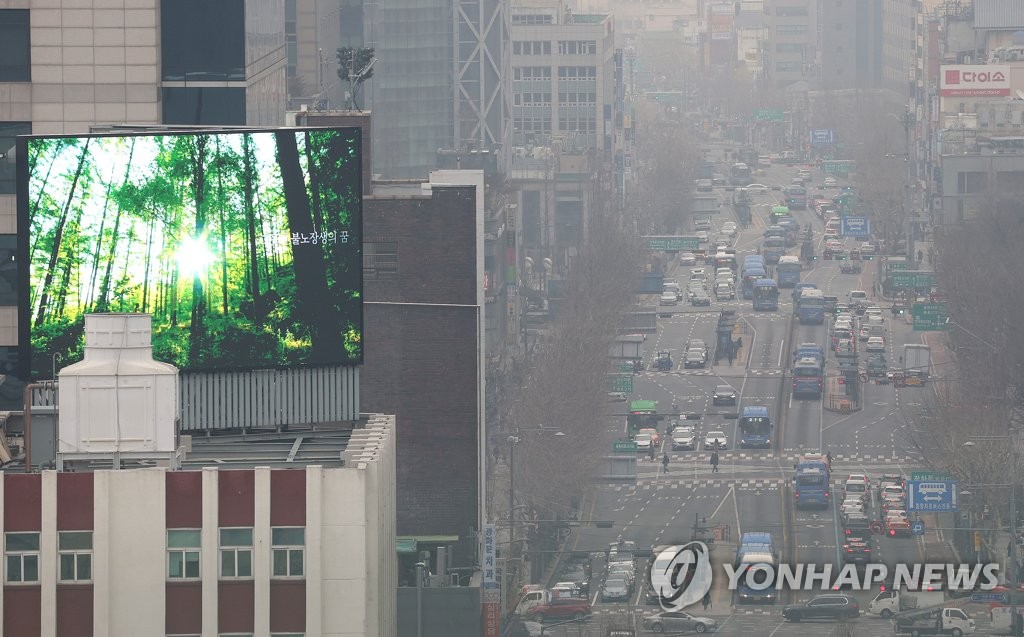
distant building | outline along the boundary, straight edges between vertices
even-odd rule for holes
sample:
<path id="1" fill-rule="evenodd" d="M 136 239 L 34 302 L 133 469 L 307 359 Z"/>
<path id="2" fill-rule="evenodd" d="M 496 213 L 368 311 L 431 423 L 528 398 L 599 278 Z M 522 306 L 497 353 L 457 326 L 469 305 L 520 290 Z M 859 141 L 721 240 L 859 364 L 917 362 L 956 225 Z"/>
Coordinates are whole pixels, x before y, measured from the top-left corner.
<path id="1" fill-rule="evenodd" d="M 566 149 L 612 151 L 612 112 L 614 100 L 614 32 L 611 14 L 575 14 L 557 0 L 531 0 L 515 4 L 512 10 L 512 141 L 514 146 L 550 145 L 554 139 Z"/>
<path id="2" fill-rule="evenodd" d="M 802 81 L 806 82 L 817 78 L 818 16 L 817 3 L 804 0 L 766 0 L 765 7 L 767 15 L 768 33 L 767 78 L 772 85 L 778 88 L 784 88 L 793 83 Z"/>

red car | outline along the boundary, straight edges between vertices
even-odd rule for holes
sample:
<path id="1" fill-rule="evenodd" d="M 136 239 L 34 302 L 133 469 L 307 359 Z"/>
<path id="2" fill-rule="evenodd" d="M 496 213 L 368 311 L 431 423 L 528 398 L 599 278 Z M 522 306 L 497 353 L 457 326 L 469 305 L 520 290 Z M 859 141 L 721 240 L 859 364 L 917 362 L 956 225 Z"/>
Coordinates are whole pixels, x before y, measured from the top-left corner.
<path id="1" fill-rule="evenodd" d="M 539 604 L 531 608 L 529 612 L 530 618 L 538 622 L 543 622 L 547 619 L 572 619 L 579 620 L 591 614 L 591 606 L 588 600 L 584 598 L 555 598 L 546 603 Z"/>

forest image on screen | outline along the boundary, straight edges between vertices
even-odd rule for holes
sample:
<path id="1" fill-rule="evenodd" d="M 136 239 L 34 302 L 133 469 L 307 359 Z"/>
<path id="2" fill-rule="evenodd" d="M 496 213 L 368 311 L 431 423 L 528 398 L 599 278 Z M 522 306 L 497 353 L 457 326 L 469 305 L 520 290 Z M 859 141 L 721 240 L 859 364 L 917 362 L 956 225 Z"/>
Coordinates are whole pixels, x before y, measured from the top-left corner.
<path id="1" fill-rule="evenodd" d="M 307 365 L 348 365 L 362 363 L 362 275 L 361 160 L 358 128 L 155 135 L 27 138 L 24 157 L 28 167 L 27 196 L 22 203 L 22 228 L 28 228 L 28 318 L 33 378 L 50 377 L 55 353 L 61 367 L 82 359 L 84 314 L 134 312 L 152 314 L 154 358 L 188 370 L 237 370 Z"/>

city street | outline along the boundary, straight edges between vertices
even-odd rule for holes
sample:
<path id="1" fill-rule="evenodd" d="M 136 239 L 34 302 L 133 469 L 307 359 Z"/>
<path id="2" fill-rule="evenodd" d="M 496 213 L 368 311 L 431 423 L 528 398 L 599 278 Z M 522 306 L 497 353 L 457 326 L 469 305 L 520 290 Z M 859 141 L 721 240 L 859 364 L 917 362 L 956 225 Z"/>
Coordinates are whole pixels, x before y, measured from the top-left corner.
<path id="1" fill-rule="evenodd" d="M 657 334 L 647 336 L 645 370 L 637 375 L 631 399 L 657 400 L 659 413 L 667 413 L 673 403 L 692 418 L 680 423 L 696 427 L 697 447 L 694 451 L 673 451 L 665 433 L 655 461 L 640 457 L 636 484 L 600 484 L 584 510 L 585 519 L 614 521 L 613 528 L 580 527 L 571 541 L 573 550 L 594 556 L 591 594 L 594 611 L 591 628 L 639 624 L 643 616 L 655 614 L 660 609 L 645 603 L 645 563 L 638 563 L 638 582 L 629 604 L 601 602 L 600 590 L 603 556 L 610 543 L 621 539 L 635 542 L 639 549 L 688 541 L 694 537 L 714 537 L 713 563 L 732 562 L 742 532 L 769 531 L 784 562 L 841 565 L 843 531 L 835 501 L 826 509 L 798 509 L 793 505 L 792 480 L 794 463 L 804 453 L 831 453 L 833 458 L 832 487 L 838 496 L 849 473 L 865 473 L 875 482 L 882 473 L 908 474 L 920 466 L 902 430 L 932 386 L 897 388 L 891 384 L 862 383 L 862 409 L 845 414 L 824 409 L 824 400 L 798 400 L 791 398 L 787 370 L 797 343 L 816 342 L 827 352 L 827 374 L 837 374 L 836 360 L 826 341 L 831 317 L 821 326 L 798 324 L 788 288 L 782 290 L 777 312 L 752 311 L 750 300 L 714 301 L 708 309 L 679 304 L 668 318 L 660 318 Z M 690 612 L 717 617 L 722 635 L 754 634 L 775 636 L 826 635 L 836 626 L 832 623 L 790 624 L 781 622 L 782 606 L 812 598 L 812 592 L 782 593 L 776 605 L 737 605 L 721 576 L 713 584 L 711 608 L 705 612 L 698 606 Z M 867 290 L 871 301 L 885 310 L 887 358 L 891 370 L 901 367 L 903 343 L 923 341 L 903 317 L 892 317 L 887 300 L 875 297 L 873 282 L 880 260 L 864 261 L 861 274 L 841 274 L 838 262 L 818 259 L 800 276 L 843 304 L 852 290 Z M 752 404 L 767 406 L 773 422 L 770 449 L 738 449 L 738 420 L 726 416 Z M 935 532 L 908 538 L 876 537 L 875 560 L 889 564 L 923 562 L 926 541 L 940 542 Z M 736 237 L 737 261 L 758 250 L 771 206 L 779 202 L 781 192 L 754 195 L 753 223 Z M 735 310 L 743 344 L 731 364 L 724 356 L 715 363 L 716 323 L 722 309 Z M 861 603 L 862 617 L 855 624 L 855 635 L 892 635 L 891 622 L 864 614 L 876 591 L 851 593 Z M 687 339 L 701 338 L 713 351 L 706 369 L 682 369 L 681 361 Z M 709 431 L 724 431 L 729 443 L 720 454 L 719 471 L 714 473 L 702 438 Z M 717 385 L 730 384 L 740 395 L 738 407 L 713 406 L 711 394 Z M 815 228 L 816 253 L 821 255 L 823 223 L 810 209 L 792 212 L 801 225 Z M 755 179 L 767 184 L 788 184 L 795 167 L 774 166 Z M 650 364 L 660 350 L 670 350 L 678 364 L 669 372 L 652 371 Z M 628 432 L 624 417 L 610 418 L 605 433 L 609 443 Z M 808 198 L 833 195 L 816 187 L 824 177 L 815 170 Z M 711 221 L 717 230 L 723 222 L 736 219 L 729 204 Z M 983 605 L 968 605 L 983 630 L 988 619 Z M 685 282 L 690 268 L 676 265 L 669 275 Z M 671 458 L 666 472 L 660 461 L 665 451 Z M 878 503 L 873 503 L 868 515 L 879 516 Z M 643 302 L 657 305 L 657 297 Z"/>

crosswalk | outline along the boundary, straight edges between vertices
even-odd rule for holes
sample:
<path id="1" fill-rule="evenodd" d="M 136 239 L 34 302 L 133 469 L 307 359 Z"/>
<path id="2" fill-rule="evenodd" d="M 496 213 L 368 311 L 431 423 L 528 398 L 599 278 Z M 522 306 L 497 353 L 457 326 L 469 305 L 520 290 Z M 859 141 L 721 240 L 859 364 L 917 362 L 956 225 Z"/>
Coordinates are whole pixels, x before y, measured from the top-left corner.
<path id="1" fill-rule="evenodd" d="M 833 454 L 832 459 L 833 469 L 839 471 L 842 464 L 854 464 L 856 468 L 861 465 L 915 465 L 921 462 L 919 457 L 881 453 L 854 453 L 849 454 Z M 786 449 L 781 456 L 771 452 L 722 451 L 718 452 L 720 463 L 737 462 L 756 462 L 770 464 L 779 463 L 785 465 L 797 462 L 803 455 L 812 452 L 807 450 Z M 670 452 L 669 456 L 672 461 L 680 463 L 695 462 L 706 463 L 710 461 L 711 452 Z"/>

